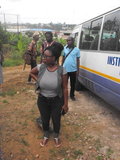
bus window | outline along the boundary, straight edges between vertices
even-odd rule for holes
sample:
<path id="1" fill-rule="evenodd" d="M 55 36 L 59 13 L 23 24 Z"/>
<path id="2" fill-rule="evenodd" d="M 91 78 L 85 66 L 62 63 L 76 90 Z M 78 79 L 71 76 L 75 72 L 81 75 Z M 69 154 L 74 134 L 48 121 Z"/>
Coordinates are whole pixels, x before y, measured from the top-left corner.
<path id="1" fill-rule="evenodd" d="M 77 45 L 78 37 L 78 33 L 79 32 L 75 33 L 74 39 L 75 41 L 75 45 Z"/>
<path id="2" fill-rule="evenodd" d="M 101 27 L 102 22 L 102 18 L 96 20 L 89 22 L 88 22 L 84 24 L 83 23 L 81 34 L 80 41 L 80 45 L 78 46 L 82 49 L 96 50 L 98 49 L 98 45 L 99 35 Z"/>
<path id="3" fill-rule="evenodd" d="M 98 19 L 94 21 L 92 21 L 91 26 L 91 31 L 90 32 L 92 37 L 94 37 L 93 41 L 91 43 L 90 49 L 93 50 L 97 50 L 98 48 L 98 44 L 100 31 L 102 22 L 102 18 L 101 18 L 99 19 Z"/>
<path id="4" fill-rule="evenodd" d="M 91 23 L 90 22 L 86 22 L 88 23 L 83 24 L 81 32 L 80 41 L 79 48 L 82 49 L 89 49 L 90 45 L 90 36 L 89 38 L 90 27 Z"/>
<path id="5" fill-rule="evenodd" d="M 101 39 L 101 43 L 100 48 L 102 50 L 117 51 L 120 51 L 120 11 L 116 11 L 116 12 L 110 14 L 105 17 L 103 28 Z"/>

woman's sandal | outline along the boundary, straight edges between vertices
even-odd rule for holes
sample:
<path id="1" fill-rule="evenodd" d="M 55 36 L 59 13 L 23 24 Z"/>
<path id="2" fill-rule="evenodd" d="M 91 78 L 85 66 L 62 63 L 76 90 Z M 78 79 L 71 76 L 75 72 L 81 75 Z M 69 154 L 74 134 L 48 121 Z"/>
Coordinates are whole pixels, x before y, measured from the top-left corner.
<path id="1" fill-rule="evenodd" d="M 48 142 L 48 138 L 46 137 L 45 136 L 41 142 L 40 141 L 40 146 L 44 147 L 47 143 Z"/>
<path id="2" fill-rule="evenodd" d="M 55 145 L 57 148 L 61 146 L 61 142 L 59 138 L 54 138 Z"/>

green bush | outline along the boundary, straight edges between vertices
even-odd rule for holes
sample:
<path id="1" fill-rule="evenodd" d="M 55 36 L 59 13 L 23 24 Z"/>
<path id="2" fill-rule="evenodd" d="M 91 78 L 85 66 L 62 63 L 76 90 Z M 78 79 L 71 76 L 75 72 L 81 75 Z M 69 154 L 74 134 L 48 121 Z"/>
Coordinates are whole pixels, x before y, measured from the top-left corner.
<path id="1" fill-rule="evenodd" d="M 6 58 L 3 64 L 3 68 L 4 67 L 17 66 L 23 64 L 24 63 L 22 59 L 12 59 L 8 58 L 7 60 Z"/>
<path id="2" fill-rule="evenodd" d="M 4 58 L 5 60 L 3 64 L 4 67 L 15 66 L 23 64 L 24 62 L 22 58 L 23 55 L 28 46 L 28 44 L 29 44 L 31 40 L 31 36 L 28 34 L 22 35 L 22 33 L 10 33 L 2 30 L 2 28 L 0 28 L 1 33 L 0 35 L 3 34 L 1 35 L 6 35 L 6 39 L 4 38 L 5 36 L 1 36 L 5 39 L 4 40 L 0 38 L 1 41 L 4 42 L 3 47 Z M 40 38 L 37 44 L 37 49 L 39 53 L 41 46 L 42 43 L 45 39 L 45 37 L 43 33 L 40 33 Z M 57 38 L 57 35 L 54 40 L 55 40 L 63 44 L 64 46 L 66 42 L 65 40 L 61 38 Z M 40 61 L 40 57 L 38 57 L 38 62 Z"/>

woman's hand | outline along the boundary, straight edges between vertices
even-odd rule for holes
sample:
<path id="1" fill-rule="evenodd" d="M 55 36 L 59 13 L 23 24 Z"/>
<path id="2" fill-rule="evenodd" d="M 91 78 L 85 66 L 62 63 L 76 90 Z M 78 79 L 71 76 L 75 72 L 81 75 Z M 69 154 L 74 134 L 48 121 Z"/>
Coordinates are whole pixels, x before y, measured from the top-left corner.
<path id="1" fill-rule="evenodd" d="M 30 72 L 31 77 L 36 81 L 37 81 L 38 77 L 38 72 L 39 72 L 37 68 L 38 67 L 34 67 Z"/>
<path id="2" fill-rule="evenodd" d="M 65 111 L 66 114 L 68 111 L 68 106 L 67 105 L 63 105 L 62 109 Z"/>

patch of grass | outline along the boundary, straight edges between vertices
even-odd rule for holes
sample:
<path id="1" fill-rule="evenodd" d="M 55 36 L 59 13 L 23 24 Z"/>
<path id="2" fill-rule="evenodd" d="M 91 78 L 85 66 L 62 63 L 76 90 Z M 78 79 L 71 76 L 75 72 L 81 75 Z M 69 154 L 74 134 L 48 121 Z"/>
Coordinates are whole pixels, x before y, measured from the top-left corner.
<path id="1" fill-rule="evenodd" d="M 4 97 L 8 95 L 9 96 L 14 96 L 16 93 L 16 91 L 11 89 L 5 92 L 0 93 L 0 96 Z"/>
<path id="2" fill-rule="evenodd" d="M 111 160 L 111 156 L 113 153 L 113 151 L 110 147 L 107 151 L 107 153 L 105 155 L 101 154 L 97 155 L 96 160 L 103 160 L 103 159 L 107 160 Z"/>
<path id="3" fill-rule="evenodd" d="M 74 135 L 75 139 L 77 139 L 81 136 L 80 135 L 79 133 L 75 133 Z"/>
<path id="4" fill-rule="evenodd" d="M 1 102 L 8 104 L 10 103 L 6 100 L 4 100 Z"/>
<path id="5" fill-rule="evenodd" d="M 104 158 L 104 156 L 100 155 L 99 154 L 96 158 L 96 160 L 103 160 Z"/>
<path id="6" fill-rule="evenodd" d="M 42 136 L 38 136 L 37 139 L 42 139 L 44 137 Z"/>
<path id="7" fill-rule="evenodd" d="M 21 91 L 23 92 L 27 90 L 26 88 L 22 88 Z"/>
<path id="8" fill-rule="evenodd" d="M 0 96 L 5 97 L 6 96 L 5 92 L 1 92 L 3 93 L 0 93 Z"/>
<path id="9" fill-rule="evenodd" d="M 34 122 L 36 121 L 36 117 L 30 116 L 29 117 L 33 123 Z"/>
<path id="10" fill-rule="evenodd" d="M 6 95 L 10 96 L 14 96 L 16 93 L 16 91 L 14 90 L 8 90 L 6 93 Z"/>
<path id="11" fill-rule="evenodd" d="M 20 152 L 24 154 L 25 153 L 27 152 L 22 148 L 21 147 Z"/>
<path id="12" fill-rule="evenodd" d="M 81 115 L 80 120 L 84 121 L 88 120 L 88 117 L 86 116 L 82 116 Z"/>
<path id="13" fill-rule="evenodd" d="M 56 157 L 57 155 L 57 153 L 55 149 L 50 149 L 49 152 L 51 155 L 51 157 Z"/>
<path id="14" fill-rule="evenodd" d="M 64 135 L 66 139 L 71 140 L 72 136 L 73 135 L 69 135 L 69 134 L 65 132 Z"/>
<path id="15" fill-rule="evenodd" d="M 97 151 L 99 151 L 102 146 L 100 140 L 101 139 L 97 139 L 95 142 L 95 144 L 94 144 Z"/>
<path id="16" fill-rule="evenodd" d="M 25 127 L 29 126 L 28 125 L 27 121 L 25 120 L 22 125 Z"/>
<path id="17" fill-rule="evenodd" d="M 80 139 L 81 136 L 80 133 L 74 133 L 74 135 L 68 138 L 71 138 L 69 139 L 72 143 L 72 141 L 76 141 L 76 140 Z"/>
<path id="18" fill-rule="evenodd" d="M 17 66 L 23 64 L 23 60 L 21 59 L 5 59 L 4 64 L 3 62 L 3 67 Z"/>
<path id="19" fill-rule="evenodd" d="M 76 150 L 73 152 L 74 156 L 73 154 L 74 158 L 78 158 L 76 157 L 83 155 L 83 152 L 80 150 Z"/>
<path id="20" fill-rule="evenodd" d="M 25 146 L 29 146 L 29 144 L 23 137 L 21 140 L 21 143 L 25 145 Z"/>
<path id="21" fill-rule="evenodd" d="M 31 113 L 35 113 L 35 110 L 33 109 L 30 110 Z"/>
<path id="22" fill-rule="evenodd" d="M 65 157 L 62 159 L 66 160 L 70 160 L 67 158 L 66 159 L 67 154 L 66 151 L 70 149 L 67 148 L 62 148 L 58 150 L 56 149 L 50 149 L 49 151 L 51 159 L 52 160 L 53 158 L 53 156 L 56 160 L 57 158 L 55 158 L 55 157 L 59 157 L 60 158 L 61 157 Z"/>
<path id="23" fill-rule="evenodd" d="M 109 159 L 114 152 L 110 147 L 107 151 L 106 155 L 107 159 L 108 157 Z"/>
<path id="24" fill-rule="evenodd" d="M 66 153 L 66 151 L 69 149 L 65 148 L 61 148 L 63 149 L 58 150 L 58 154 L 60 154 L 60 155 L 65 157 Z"/>

